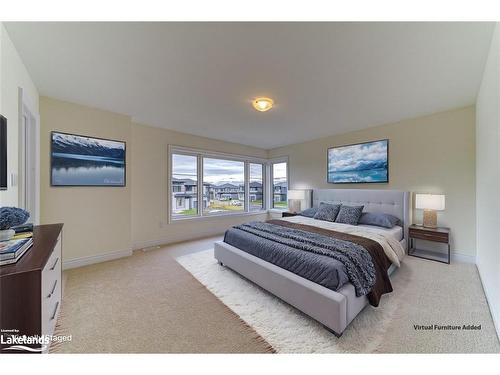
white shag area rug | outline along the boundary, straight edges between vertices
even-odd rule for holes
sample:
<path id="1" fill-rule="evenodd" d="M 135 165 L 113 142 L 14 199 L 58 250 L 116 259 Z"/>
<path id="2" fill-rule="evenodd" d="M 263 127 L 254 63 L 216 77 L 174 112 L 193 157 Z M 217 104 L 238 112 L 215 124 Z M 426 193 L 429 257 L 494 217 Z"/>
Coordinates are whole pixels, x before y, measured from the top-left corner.
<path id="1" fill-rule="evenodd" d="M 381 331 L 386 329 L 386 325 L 390 320 L 395 308 L 395 304 L 388 301 L 383 301 L 384 309 L 375 309 L 370 306 L 365 309 L 344 333 L 341 338 L 337 338 L 319 323 L 241 276 L 228 268 L 219 265 L 214 258 L 213 249 L 185 256 L 177 259 L 180 264 L 190 272 L 215 295 L 252 327 L 279 353 L 339 353 L 372 352 L 377 346 L 381 335 Z"/>
<path id="2" fill-rule="evenodd" d="M 367 306 L 352 322 L 341 337 L 337 338 L 316 321 L 229 269 L 218 264 L 213 255 L 213 249 L 178 257 L 178 262 L 225 304 L 236 313 L 280 353 L 325 353 L 422 352 L 426 353 L 443 352 L 499 352 L 500 348 L 474 265 L 460 264 L 448 266 L 407 256 L 401 269 L 396 270 L 392 277 L 394 292 L 383 296 L 379 307 Z M 459 324 L 482 324 L 482 329 L 476 332 L 426 331 L 415 331 L 413 324 L 447 324 L 453 322 Z M 425 291 L 428 286 L 435 287 L 434 292 Z M 468 306 L 473 306 L 471 311 L 460 311 Z M 455 303 L 463 299 L 463 303 Z"/>

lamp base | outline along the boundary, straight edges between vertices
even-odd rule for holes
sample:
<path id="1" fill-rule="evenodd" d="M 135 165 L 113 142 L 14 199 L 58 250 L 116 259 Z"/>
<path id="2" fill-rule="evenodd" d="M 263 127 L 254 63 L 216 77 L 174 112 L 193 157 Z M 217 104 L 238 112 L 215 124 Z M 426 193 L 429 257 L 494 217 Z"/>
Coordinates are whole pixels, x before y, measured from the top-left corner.
<path id="1" fill-rule="evenodd" d="M 437 212 L 434 210 L 429 210 L 425 209 L 423 213 L 423 227 L 430 228 L 437 228 Z"/>
<path id="2" fill-rule="evenodd" d="M 290 199 L 289 202 L 289 211 L 293 213 L 296 213 L 301 211 L 301 200 L 295 199 Z"/>

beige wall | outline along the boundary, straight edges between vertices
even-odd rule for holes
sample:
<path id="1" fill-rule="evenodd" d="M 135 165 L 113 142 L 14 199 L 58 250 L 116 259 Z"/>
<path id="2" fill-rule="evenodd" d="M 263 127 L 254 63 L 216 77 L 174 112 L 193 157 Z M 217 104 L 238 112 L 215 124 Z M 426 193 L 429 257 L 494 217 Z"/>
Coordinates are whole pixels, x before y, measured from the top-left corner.
<path id="1" fill-rule="evenodd" d="M 167 224 L 167 144 L 193 147 L 215 151 L 260 157 L 266 157 L 268 153 L 264 150 L 132 123 L 129 117 L 41 96 L 40 101 L 41 129 L 41 223 L 64 222 L 64 264 L 79 265 L 73 261 L 83 260 L 87 257 L 99 256 L 103 259 L 118 252 L 125 253 L 133 248 L 138 248 L 173 242 L 222 233 L 232 225 L 253 219 L 263 219 L 265 215 L 255 215 L 183 221 Z M 127 141 L 127 184 L 126 188 L 116 187 L 50 187 L 50 132 L 54 130 L 84 135 Z"/>
<path id="2" fill-rule="evenodd" d="M 126 187 L 50 187 L 50 131 L 58 131 L 119 140 L 127 142 L 127 164 L 130 165 L 133 146 L 131 139 L 131 123 L 129 117 L 44 97 L 40 97 L 41 132 L 41 224 L 64 222 L 63 241 L 63 261 L 67 263 L 71 260 L 131 249 L 131 176 L 128 172 Z"/>
<path id="3" fill-rule="evenodd" d="M 192 238 L 221 233 L 231 226 L 245 221 L 265 218 L 265 215 L 216 218 L 205 218 L 201 220 L 183 220 L 167 225 L 167 167 L 168 145 L 183 146 L 207 150 L 266 158 L 267 154 L 266 150 L 186 134 L 142 125 L 134 124 L 132 129 L 134 146 L 131 169 L 132 173 L 132 235 L 134 248 L 139 248 L 164 243 L 176 242 Z"/>
<path id="4" fill-rule="evenodd" d="M 2 24 L 0 24 L 0 113 L 7 118 L 8 124 L 8 167 L 7 165 L 9 179 L 8 184 L 8 189 L 5 191 L 0 191 L 0 206 L 17 206 L 19 201 L 18 183 L 14 187 L 10 183 L 10 175 L 13 174 L 18 178 L 19 174 L 19 116 L 19 96 L 18 92 L 19 88 L 23 88 L 25 97 L 29 101 L 30 109 L 37 114 L 39 107 L 39 94 L 29 74 Z"/>
<path id="5" fill-rule="evenodd" d="M 289 156 L 291 189 L 318 188 L 398 189 L 413 192 L 446 193 L 446 211 L 438 214 L 438 225 L 452 227 L 452 248 L 454 252 L 465 255 L 475 256 L 475 114 L 474 107 L 467 107 L 388 125 L 380 126 L 336 136 L 332 136 L 312 141 L 271 150 L 269 157 Z M 327 151 L 328 147 L 380 139 L 389 138 L 389 174 L 390 182 L 386 184 L 349 184 L 335 185 L 326 183 Z M 421 213 L 418 209 L 413 216 L 413 222 L 421 222 Z"/>
<path id="6" fill-rule="evenodd" d="M 341 188 L 367 188 L 402 189 L 414 192 L 446 193 L 446 211 L 439 214 L 439 223 L 452 227 L 454 252 L 467 255 L 475 255 L 475 186 L 474 107 L 469 107 L 338 136 L 334 136 L 269 151 L 133 123 L 129 117 L 43 97 L 40 100 L 41 123 L 41 223 L 65 222 L 65 261 L 172 242 L 221 233 L 231 225 L 254 219 L 263 219 L 265 215 L 216 218 L 181 221 L 167 224 L 167 148 L 168 144 L 260 157 L 289 156 L 291 188 L 337 187 L 326 183 L 326 149 L 331 146 L 385 138 L 390 138 L 390 184 L 342 185 Z M 49 133 L 54 130 L 127 141 L 127 188 L 88 187 L 50 187 L 49 174 Z M 422 219 L 419 211 L 413 219 L 417 222 Z"/>
<path id="7" fill-rule="evenodd" d="M 494 32 L 489 54 L 477 100 L 477 112 L 476 116 L 477 128 L 476 136 L 477 140 L 476 168 L 477 176 L 476 185 L 477 193 L 476 197 L 477 211 L 477 265 L 497 330 L 500 338 L 500 253 L 498 243 L 498 237 L 500 226 L 500 197 L 499 193 L 500 181 L 500 28 L 498 23 Z"/>

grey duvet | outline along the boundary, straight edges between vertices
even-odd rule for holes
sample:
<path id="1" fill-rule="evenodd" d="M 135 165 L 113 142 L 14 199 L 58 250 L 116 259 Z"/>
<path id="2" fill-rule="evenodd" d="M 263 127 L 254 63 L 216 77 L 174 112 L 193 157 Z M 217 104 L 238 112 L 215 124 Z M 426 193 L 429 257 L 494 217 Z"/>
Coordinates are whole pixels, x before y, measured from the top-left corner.
<path id="1" fill-rule="evenodd" d="M 348 282 L 352 282 L 358 296 L 368 294 L 375 283 L 375 273 L 374 266 L 369 253 L 360 245 L 345 240 L 335 239 L 319 234 L 269 223 L 257 222 L 253 222 L 236 226 L 226 231 L 224 242 L 325 287 L 336 291 Z"/>

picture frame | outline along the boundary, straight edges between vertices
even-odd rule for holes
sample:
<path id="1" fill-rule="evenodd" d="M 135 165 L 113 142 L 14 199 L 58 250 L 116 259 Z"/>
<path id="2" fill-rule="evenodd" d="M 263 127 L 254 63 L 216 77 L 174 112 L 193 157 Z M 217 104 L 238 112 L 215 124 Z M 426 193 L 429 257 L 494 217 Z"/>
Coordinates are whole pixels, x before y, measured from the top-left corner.
<path id="1" fill-rule="evenodd" d="M 335 184 L 379 183 L 389 183 L 389 139 L 381 139 L 377 140 L 336 146 L 328 148 L 327 153 L 327 182 Z"/>
<path id="2" fill-rule="evenodd" d="M 50 183 L 52 187 L 126 187 L 126 145 L 125 141 L 54 131 L 50 135 Z"/>

